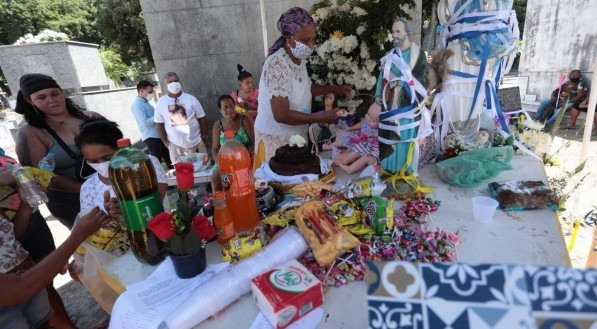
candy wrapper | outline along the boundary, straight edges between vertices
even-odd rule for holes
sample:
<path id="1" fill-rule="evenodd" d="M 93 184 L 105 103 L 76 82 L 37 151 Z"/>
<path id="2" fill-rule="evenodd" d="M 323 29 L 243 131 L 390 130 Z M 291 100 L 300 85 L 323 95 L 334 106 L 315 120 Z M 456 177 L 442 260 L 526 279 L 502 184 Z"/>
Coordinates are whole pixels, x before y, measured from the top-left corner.
<path id="1" fill-rule="evenodd" d="M 310 201 L 303 204 L 295 213 L 295 220 L 300 231 L 310 247 L 317 261 L 321 265 L 329 265 L 333 263 L 339 255 L 352 249 L 359 245 L 360 241 L 343 228 L 335 223 L 332 217 L 325 208 L 323 203 L 319 201 Z"/>
<path id="2" fill-rule="evenodd" d="M 259 228 L 255 230 L 242 233 L 234 237 L 225 244 L 221 246 L 222 256 L 222 260 L 229 262 L 235 262 L 249 257 L 262 249 L 262 242 L 261 231 Z"/>
<path id="3" fill-rule="evenodd" d="M 362 222 L 362 214 L 357 207 L 355 203 L 350 200 L 348 200 L 341 195 L 330 191 L 325 190 L 320 193 L 319 198 L 332 214 L 336 224 L 343 226 L 348 226 L 358 224 Z"/>
<path id="4" fill-rule="evenodd" d="M 294 207 L 288 207 L 277 211 L 267 217 L 260 222 L 265 225 L 269 225 L 281 227 L 287 227 L 290 223 L 294 221 L 294 214 L 298 208 L 298 206 Z"/>
<path id="5" fill-rule="evenodd" d="M 425 231 L 420 228 L 407 223 L 403 225 L 397 223 L 394 235 L 373 236 L 369 243 L 361 245 L 361 252 L 366 260 L 402 260 L 433 263 L 446 262 L 455 262 L 457 258 L 456 247 L 460 242 L 458 235 L 441 230 Z"/>
<path id="6" fill-rule="evenodd" d="M 383 197 L 372 197 L 359 199 L 359 204 L 364 213 L 367 225 L 372 228 L 376 234 L 382 234 L 385 232 L 390 232 L 394 225 L 394 208 L 395 200 L 393 199 L 388 200 Z"/>
<path id="7" fill-rule="evenodd" d="M 366 178 L 355 180 L 351 182 L 346 186 L 345 190 L 345 194 L 348 199 L 353 199 L 353 198 L 373 196 L 380 196 L 387 187 L 385 183 L 384 184 L 379 175 L 380 174 L 375 174 L 374 176 Z"/>

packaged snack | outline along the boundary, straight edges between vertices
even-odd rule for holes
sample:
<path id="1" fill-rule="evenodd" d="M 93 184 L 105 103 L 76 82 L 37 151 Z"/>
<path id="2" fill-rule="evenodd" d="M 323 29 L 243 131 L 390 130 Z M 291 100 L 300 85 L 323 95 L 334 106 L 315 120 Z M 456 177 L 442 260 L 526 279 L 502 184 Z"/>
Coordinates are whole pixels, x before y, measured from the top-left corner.
<path id="1" fill-rule="evenodd" d="M 318 196 L 322 190 L 333 190 L 334 186 L 318 181 L 312 182 L 307 182 L 299 184 L 292 188 L 291 190 L 294 195 L 298 197 L 306 197 L 308 196 L 314 198 Z"/>
<path id="2" fill-rule="evenodd" d="M 294 214 L 298 206 L 296 207 L 289 207 L 282 209 L 278 210 L 261 221 L 262 224 L 276 226 L 281 227 L 285 227 L 289 225 L 294 219 Z"/>
<path id="3" fill-rule="evenodd" d="M 235 262 L 249 257 L 260 250 L 262 249 L 261 234 L 260 228 L 255 230 L 242 233 L 237 235 L 221 246 L 222 256 L 223 261 L 231 262 Z"/>
<path id="4" fill-rule="evenodd" d="M 559 206 L 559 199 L 547 185 L 541 181 L 511 181 L 507 182 L 493 182 L 489 184 L 489 189 L 494 198 L 498 200 L 500 206 L 503 210 L 512 211 L 535 209 L 541 209 L 549 207 L 553 210 L 557 210 Z"/>
<path id="5" fill-rule="evenodd" d="M 374 196 L 374 197 L 361 198 L 358 202 L 364 214 L 367 225 L 374 229 L 376 234 L 382 234 L 385 232 L 389 232 L 393 227 L 394 205 L 394 200 L 392 199 L 388 200 L 384 198 Z"/>
<path id="6" fill-rule="evenodd" d="M 270 270 L 252 280 L 251 285 L 254 298 L 260 310 L 275 328 L 282 328 L 294 322 L 312 310 L 323 304 L 323 292 L 321 282 L 308 270 L 295 259 L 283 265 Z"/>
<path id="7" fill-rule="evenodd" d="M 386 188 L 386 184 L 381 181 L 380 175 L 376 173 L 374 176 L 353 181 L 348 184 L 345 190 L 345 194 L 347 198 L 351 199 L 360 197 L 375 196 L 380 196 Z"/>
<path id="8" fill-rule="evenodd" d="M 332 217 L 325 208 L 323 203 L 319 201 L 310 201 L 303 204 L 295 213 L 295 218 L 298 228 L 312 250 L 316 261 L 321 265 L 331 265 L 339 255 L 354 248 L 360 244 L 360 241 L 352 235 L 345 229 L 335 223 Z"/>
<path id="9" fill-rule="evenodd" d="M 319 198 L 332 214 L 335 221 L 338 225 L 347 226 L 357 224 L 362 222 L 362 213 L 358 209 L 355 203 L 345 198 L 340 194 L 325 190 L 320 193 Z"/>

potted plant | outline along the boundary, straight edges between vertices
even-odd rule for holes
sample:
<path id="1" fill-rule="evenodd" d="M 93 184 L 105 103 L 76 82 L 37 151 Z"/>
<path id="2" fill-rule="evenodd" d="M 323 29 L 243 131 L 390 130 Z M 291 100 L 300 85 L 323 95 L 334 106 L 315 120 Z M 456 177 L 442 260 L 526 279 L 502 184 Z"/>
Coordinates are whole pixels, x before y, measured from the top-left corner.
<path id="1" fill-rule="evenodd" d="M 188 193 L 194 182 L 193 174 L 194 170 L 193 165 L 189 163 L 176 163 L 175 166 L 178 189 L 178 199 L 176 203 L 176 209 L 171 212 L 163 212 L 155 216 L 148 222 L 148 226 L 157 237 L 165 242 L 167 252 L 173 262 L 176 274 L 181 278 L 191 278 L 203 272 L 206 266 L 206 257 L 205 252 L 206 244 L 218 234 L 205 216 L 199 214 L 200 206 L 190 203 Z"/>

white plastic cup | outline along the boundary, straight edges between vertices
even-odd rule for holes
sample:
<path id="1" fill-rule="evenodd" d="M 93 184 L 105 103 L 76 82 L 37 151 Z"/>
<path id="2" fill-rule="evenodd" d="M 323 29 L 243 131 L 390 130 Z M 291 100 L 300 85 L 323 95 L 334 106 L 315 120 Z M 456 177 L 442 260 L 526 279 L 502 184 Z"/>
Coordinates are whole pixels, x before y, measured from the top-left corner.
<path id="1" fill-rule="evenodd" d="M 495 199 L 488 197 L 482 196 L 472 197 L 474 219 L 480 222 L 487 223 L 491 221 L 499 204 Z"/>

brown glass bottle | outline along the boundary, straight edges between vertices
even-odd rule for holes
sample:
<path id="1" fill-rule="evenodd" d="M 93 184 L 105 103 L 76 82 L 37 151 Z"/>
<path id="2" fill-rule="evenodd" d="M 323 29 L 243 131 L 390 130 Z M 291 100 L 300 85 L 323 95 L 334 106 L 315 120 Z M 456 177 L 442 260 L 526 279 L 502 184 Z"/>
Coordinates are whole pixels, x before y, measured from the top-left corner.
<path id="1" fill-rule="evenodd" d="M 147 222 L 154 216 L 163 211 L 162 201 L 159 194 L 156 175 L 151 161 L 145 153 L 131 146 L 130 140 L 124 139 L 118 141 L 119 150 L 112 158 L 110 162 L 109 176 L 119 201 L 126 224 L 131 247 L 135 256 L 140 262 L 155 265 L 162 261 L 165 256 L 163 242 L 156 237 L 147 226 Z"/>

